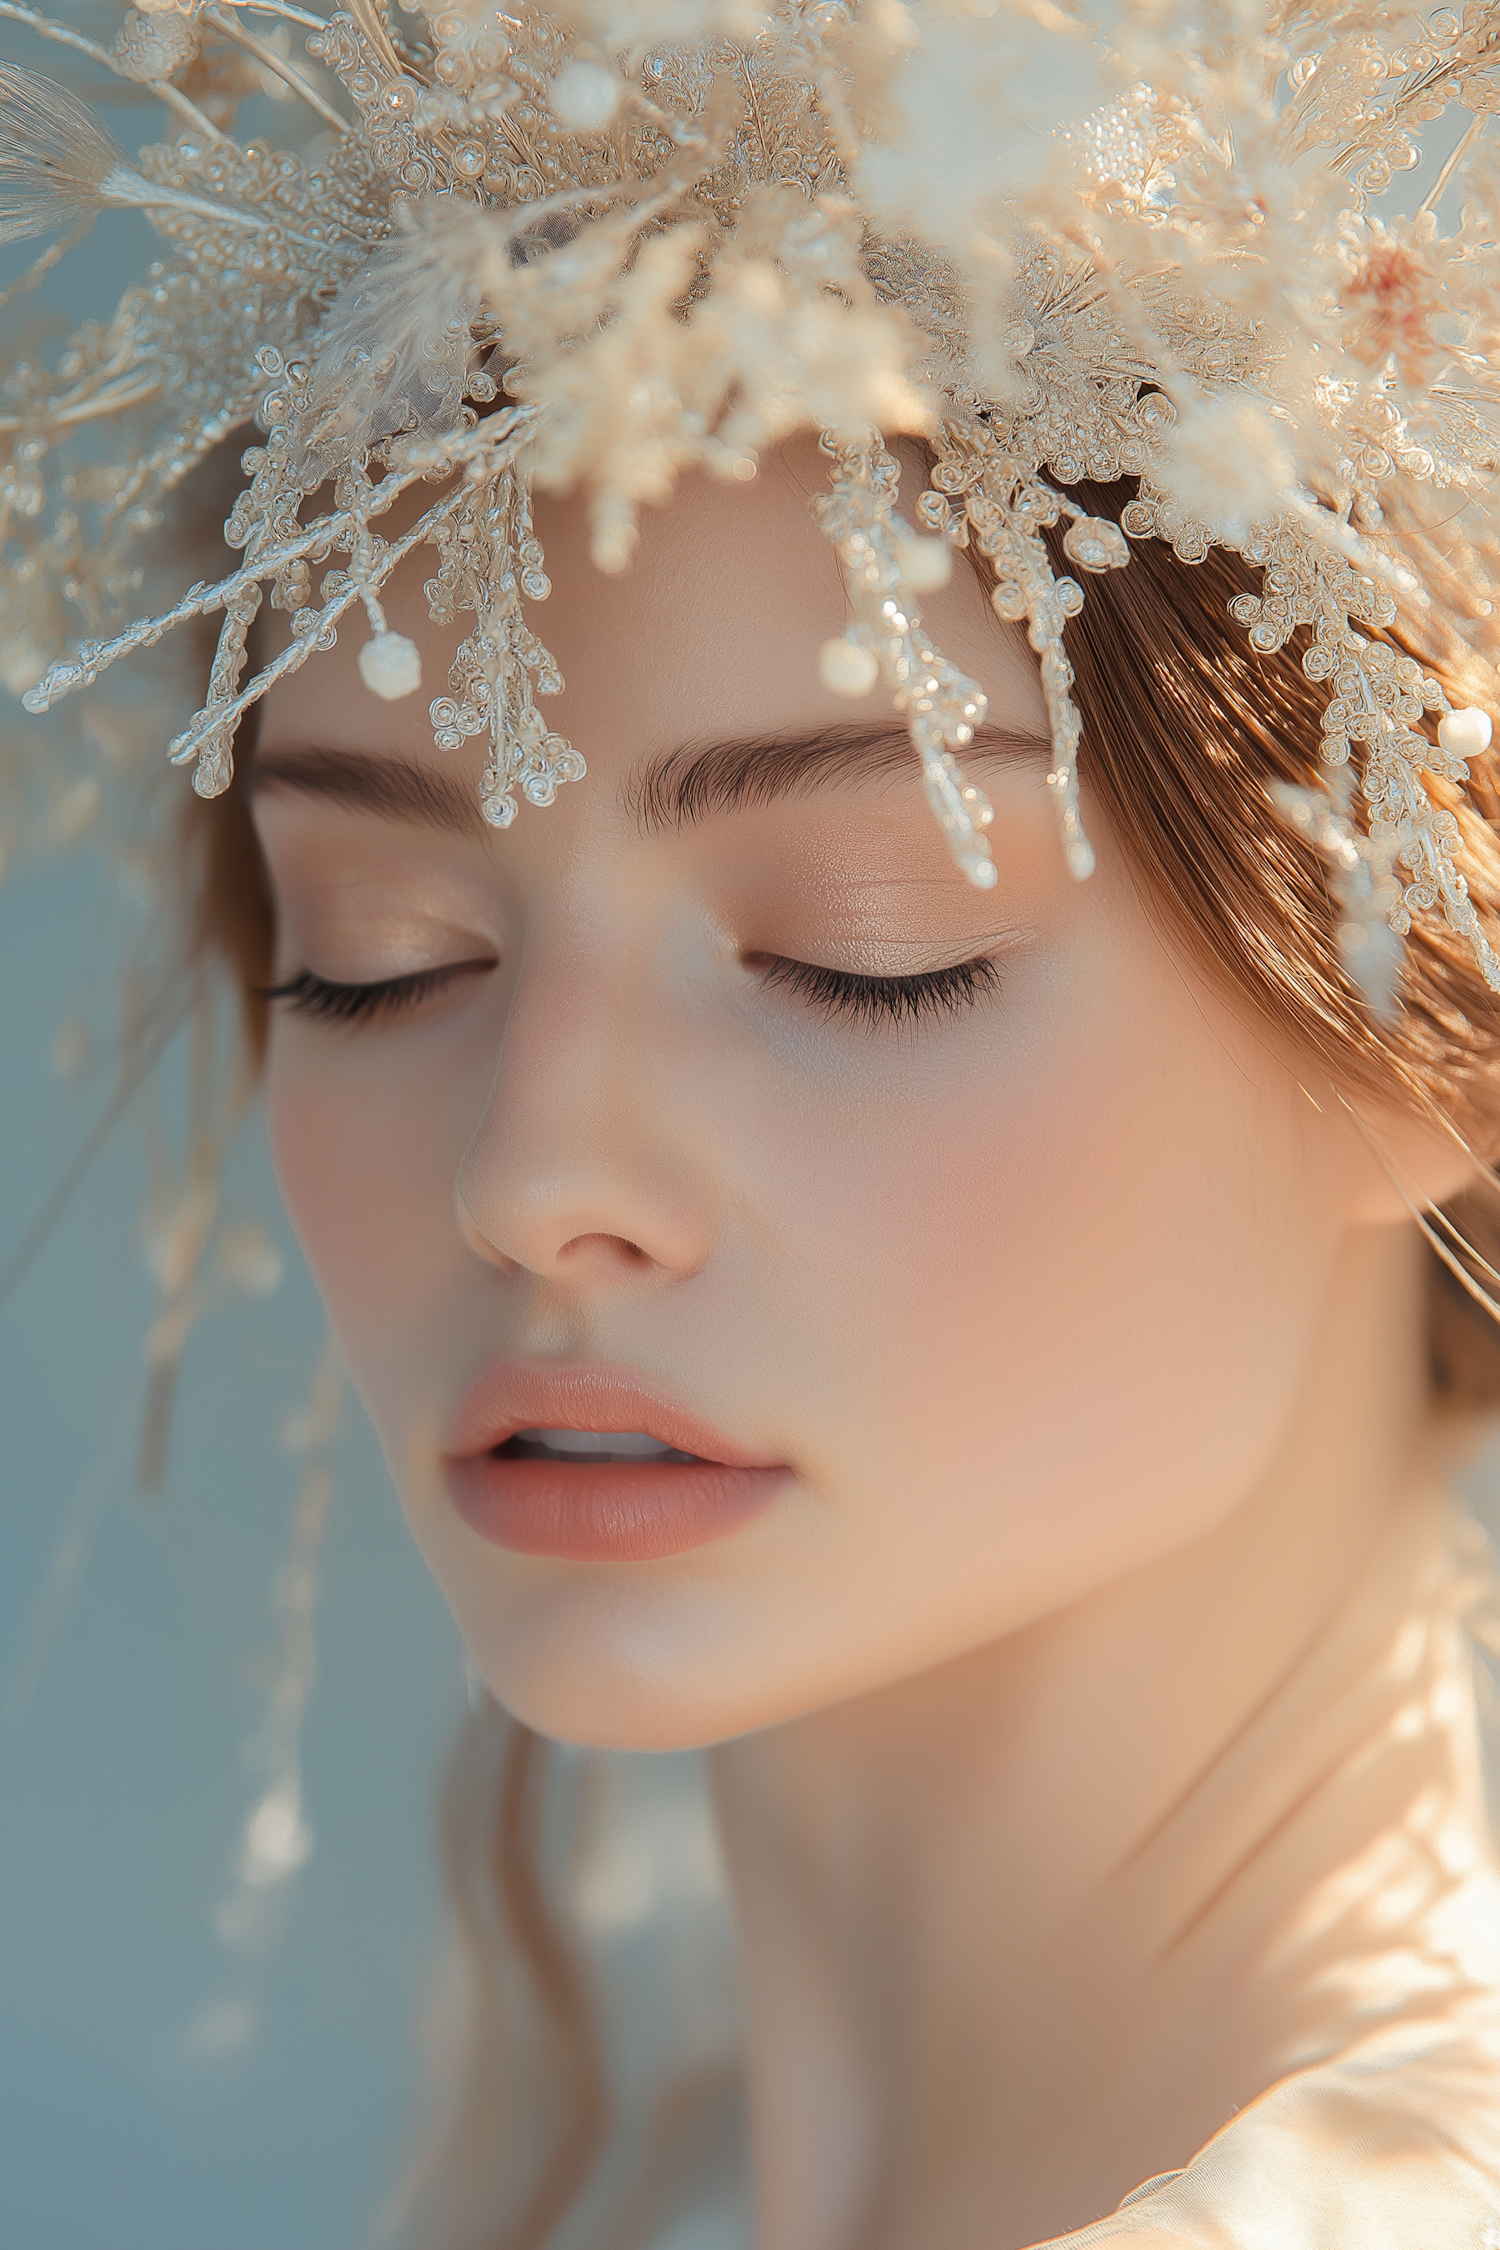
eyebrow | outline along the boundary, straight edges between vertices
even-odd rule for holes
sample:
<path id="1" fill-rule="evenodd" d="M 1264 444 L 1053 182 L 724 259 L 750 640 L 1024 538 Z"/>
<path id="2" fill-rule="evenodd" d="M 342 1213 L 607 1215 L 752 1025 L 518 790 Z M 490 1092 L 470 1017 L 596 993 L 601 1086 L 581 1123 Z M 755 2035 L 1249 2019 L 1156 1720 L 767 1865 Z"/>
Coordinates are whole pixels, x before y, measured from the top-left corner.
<path id="1" fill-rule="evenodd" d="M 726 741 L 690 742 L 649 762 L 623 789 L 622 802 L 647 834 L 671 830 L 708 818 L 807 795 L 833 781 L 919 773 L 918 757 L 905 724 L 898 721 L 882 726 L 848 725 L 795 735 L 770 735 Z M 1051 760 L 1051 742 L 1025 730 L 984 727 L 959 762 L 988 758 L 1010 762 Z"/>
<path id="2" fill-rule="evenodd" d="M 731 740 L 690 742 L 647 761 L 622 787 L 620 802 L 646 835 L 670 832 L 702 820 L 805 795 L 836 781 L 918 773 L 917 757 L 905 726 L 898 722 L 882 727 L 852 725 L 799 734 L 772 734 Z M 488 833 L 471 784 L 455 774 L 414 760 L 312 746 L 256 752 L 249 769 L 251 794 L 282 789 L 343 804 L 382 817 L 470 837 Z M 1050 761 L 1051 745 L 1041 734 L 987 726 L 979 731 L 963 760 Z"/>
<path id="3" fill-rule="evenodd" d="M 278 790 L 322 798 L 391 820 L 408 821 L 452 833 L 479 837 L 487 832 L 474 789 L 457 775 L 411 760 L 309 746 L 282 750 L 257 750 L 250 764 L 248 779 L 252 796 Z"/>

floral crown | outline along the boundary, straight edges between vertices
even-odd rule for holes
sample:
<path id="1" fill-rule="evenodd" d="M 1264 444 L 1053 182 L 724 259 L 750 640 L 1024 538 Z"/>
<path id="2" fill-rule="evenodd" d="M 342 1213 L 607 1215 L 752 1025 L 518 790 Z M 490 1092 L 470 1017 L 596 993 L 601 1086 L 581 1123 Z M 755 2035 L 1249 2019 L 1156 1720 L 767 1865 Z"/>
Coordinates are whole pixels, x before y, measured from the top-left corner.
<path id="1" fill-rule="evenodd" d="M 1495 504 L 1500 163 L 1487 121 L 1500 102 L 1500 6 L 1422 17 L 1401 7 L 1079 0 L 567 0 L 542 10 L 429 0 L 397 17 L 364 0 L 326 21 L 287 0 L 144 0 L 108 47 L 13 0 L 0 14 L 155 91 L 178 134 L 130 157 L 65 87 L 0 64 L 0 240 L 67 229 L 38 272 L 106 206 L 140 207 L 165 241 L 146 282 L 73 338 L 55 367 L 17 359 L 0 388 L 7 540 L 0 562 L 4 677 L 35 713 L 187 619 L 221 620 L 206 700 L 170 749 L 207 797 L 228 785 L 236 726 L 255 700 L 363 612 L 362 679 L 388 699 L 419 689 L 418 651 L 385 623 L 381 590 L 415 548 L 436 556 L 425 592 L 436 620 L 474 619 L 430 716 L 440 749 L 484 737 L 483 813 L 501 828 L 585 769 L 536 706 L 563 683 L 523 610 L 549 591 L 530 506 L 533 488 L 586 492 L 600 567 L 628 563 L 639 505 L 663 500 L 684 470 L 748 479 L 760 450 L 800 427 L 820 432 L 830 483 L 813 508 L 844 569 L 850 623 L 821 653 L 826 685 L 859 696 L 883 681 L 907 720 L 929 800 L 968 879 L 993 884 L 986 801 L 959 763 L 986 713 L 983 693 L 933 646 L 919 607 L 966 544 L 986 558 L 998 615 L 1026 625 L 1051 715 L 1052 786 L 1071 872 L 1093 866 L 1077 803 L 1079 726 L 1064 635 L 1089 575 L 1128 566 L 1131 539 L 1162 538 L 1189 564 L 1223 546 L 1256 568 L 1262 589 L 1230 605 L 1257 653 L 1298 641 L 1304 674 L 1327 685 L 1324 791 L 1278 790 L 1278 807 L 1329 860 L 1347 967 L 1377 1012 L 1391 1008 L 1412 913 L 1440 910 L 1498 991 L 1500 970 L 1461 875 L 1453 789 L 1491 737 L 1387 631 L 1431 606 L 1482 645 L 1500 571 Z M 139 576 L 131 548 L 198 461 L 255 424 L 226 534 L 243 566 L 122 629 Z M 231 138 L 236 96 L 268 76 L 301 98 L 310 136 L 289 149 Z M 1382 222 L 1369 205 L 1421 157 L 1424 127 L 1441 149 L 1416 217 Z M 885 434 L 921 433 L 933 451 L 930 480 L 907 523 Z M 266 594 L 292 618 L 288 643 L 247 679 L 247 637 Z M 1138 479 L 1119 524 L 1083 513 L 1068 487 Z M 423 482 L 436 493 L 399 537 L 380 531 L 393 500 Z"/>

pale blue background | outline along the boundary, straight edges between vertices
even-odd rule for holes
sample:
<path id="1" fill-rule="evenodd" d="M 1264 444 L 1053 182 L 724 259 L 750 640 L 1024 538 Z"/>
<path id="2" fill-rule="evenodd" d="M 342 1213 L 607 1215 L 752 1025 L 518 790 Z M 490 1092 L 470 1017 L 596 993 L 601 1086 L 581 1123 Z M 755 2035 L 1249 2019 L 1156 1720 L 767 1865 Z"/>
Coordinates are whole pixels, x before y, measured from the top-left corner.
<path id="1" fill-rule="evenodd" d="M 293 1884 L 286 1934 L 257 1979 L 248 1980 L 211 1928 L 238 1828 L 257 1788 L 241 1749 L 263 1706 L 255 1681 L 273 1644 L 270 1600 L 298 1477 L 274 1430 L 304 1389 L 321 1341 L 321 1316 L 280 1221 L 289 1276 L 276 1296 L 215 1314 L 189 1345 L 167 1492 L 146 1505 L 131 1490 L 143 1337 L 154 1299 L 134 1246 L 144 1175 L 128 1120 L 85 1180 L 43 1257 L 0 1315 L 0 1695 L 11 1689 L 80 1481 L 106 1476 L 97 1536 L 23 1716 L 0 1726 L 0 2243 L 8 2250 L 345 2250 L 361 2243 L 397 2169 L 411 2094 L 414 2009 L 436 1922 L 429 1805 L 440 1747 L 463 1702 L 452 1624 L 410 1549 L 374 1443 L 352 1405 L 341 1443 L 319 1623 L 321 1674 L 306 1725 L 306 1781 L 319 1848 Z M 24 872 L 0 893 L 0 1249 L 11 1246 L 109 1086 L 103 1073 L 65 1089 L 47 1066 L 53 1029 L 101 968 L 86 940 L 97 872 L 84 863 Z M 217 2060 L 194 2053 L 189 2028 L 220 1997 L 259 1998 L 262 2028 L 244 2052 Z M 230 1169 L 232 1211 L 274 1210 L 258 1120 L 251 1119 Z"/>
<path id="2" fill-rule="evenodd" d="M 141 1138 L 128 1117 L 85 1179 L 42 1257 L 0 1313 L 0 1707 L 0 1923 L 0 2243 L 4 2250 L 358 2250 L 398 2174 L 414 2087 L 414 2020 L 438 1922 L 430 1813 L 441 1749 L 463 1705 L 459 1652 L 449 1618 L 409 1546 L 377 1451 L 352 1401 L 345 1417 L 319 1622 L 321 1674 L 307 1719 L 304 1770 L 318 1849 L 294 1882 L 281 1946 L 249 1977 L 212 1929 L 238 1830 L 258 1786 L 243 1751 L 264 1705 L 259 1683 L 275 1639 L 270 1602 L 299 1478 L 276 1433 L 305 1390 L 322 1340 L 321 1314 L 276 1207 L 257 1117 L 251 1117 L 230 1164 L 229 1215 L 269 1219 L 288 1266 L 278 1294 L 216 1313 L 189 1343 L 167 1491 L 144 1506 L 131 1490 L 145 1333 L 155 1301 L 136 1241 L 144 1178 Z M 108 1032 L 119 919 L 99 863 L 78 855 L 18 871 L 0 890 L 0 1265 L 110 1093 L 107 1040 L 82 1076 L 64 1084 L 48 1065 L 58 1023 L 80 1011 Z M 110 214 L 47 285 L 41 300 L 68 314 L 104 314 L 158 245 L 137 214 Z M 23 1714 L 15 1716 L 30 1635 L 82 1484 L 99 1494 L 97 1533 Z M 195 2050 L 189 2031 L 204 2009 L 224 1999 L 259 2002 L 260 2031 L 240 2052 L 213 2060 Z M 2 25 L 0 57 L 56 73 L 57 53 Z M 106 113 L 127 146 L 161 131 L 153 103 Z M 0 284 L 26 262 L 27 246 L 1 253 Z"/>

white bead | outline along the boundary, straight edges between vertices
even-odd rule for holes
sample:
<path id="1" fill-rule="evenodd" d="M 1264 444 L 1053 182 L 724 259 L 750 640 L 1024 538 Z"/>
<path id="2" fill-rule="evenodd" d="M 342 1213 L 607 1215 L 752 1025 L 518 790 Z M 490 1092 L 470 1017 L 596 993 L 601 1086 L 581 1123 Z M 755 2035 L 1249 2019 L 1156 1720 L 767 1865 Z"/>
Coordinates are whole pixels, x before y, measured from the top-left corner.
<path id="1" fill-rule="evenodd" d="M 617 110 L 623 89 L 618 78 L 600 65 L 576 58 L 564 64 L 551 82 L 549 96 L 552 109 L 559 123 L 569 130 L 580 132 L 595 132 L 607 127 Z"/>
<path id="2" fill-rule="evenodd" d="M 952 574 L 952 550 L 947 540 L 936 538 L 914 538 L 904 542 L 900 550 L 900 564 L 906 585 L 914 594 L 937 591 L 948 583 Z"/>
<path id="3" fill-rule="evenodd" d="M 875 654 L 861 644 L 842 636 L 824 641 L 820 651 L 819 667 L 822 684 L 834 694 L 852 698 L 863 697 L 874 687 L 879 674 L 879 663 Z"/>
<path id="4" fill-rule="evenodd" d="M 1477 707 L 1455 708 L 1444 714 L 1439 723 L 1438 736 L 1440 746 L 1449 753 L 1465 759 L 1479 756 L 1490 747 L 1493 730 L 1490 715 Z"/>
<path id="5" fill-rule="evenodd" d="M 409 638 L 389 631 L 378 633 L 360 649 L 357 660 L 361 677 L 367 688 L 384 700 L 395 700 L 410 695 L 420 687 L 422 676 L 421 658 L 416 646 Z"/>

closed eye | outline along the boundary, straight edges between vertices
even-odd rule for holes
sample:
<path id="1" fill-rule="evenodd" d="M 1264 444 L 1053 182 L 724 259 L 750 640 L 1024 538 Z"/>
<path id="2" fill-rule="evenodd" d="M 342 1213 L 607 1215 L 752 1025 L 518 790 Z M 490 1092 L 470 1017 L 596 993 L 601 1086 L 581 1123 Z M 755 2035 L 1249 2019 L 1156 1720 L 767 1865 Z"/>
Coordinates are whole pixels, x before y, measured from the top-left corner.
<path id="1" fill-rule="evenodd" d="M 261 989 L 262 998 L 283 1003 L 293 1012 L 326 1024 L 353 1025 L 381 1022 L 414 1011 L 459 980 L 494 968 L 494 960 L 482 959 L 459 963 L 366 983 L 344 983 L 326 979 L 305 968 L 283 984 Z"/>
<path id="2" fill-rule="evenodd" d="M 926 973 L 896 976 L 864 975 L 764 954 L 747 955 L 746 966 L 764 968 L 764 983 L 783 987 L 822 1012 L 873 1028 L 960 1015 L 1000 988 L 1000 970 L 994 960 L 984 957 Z"/>

